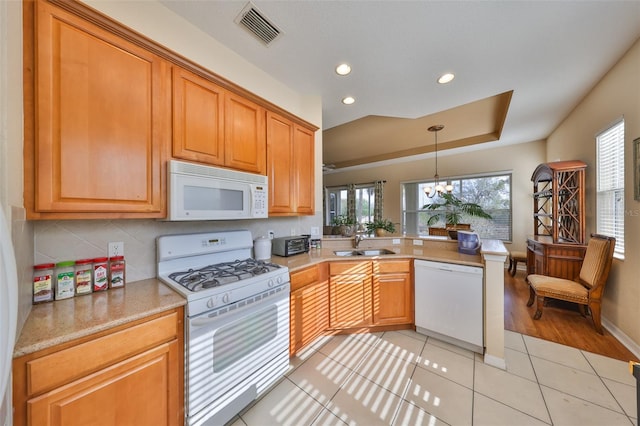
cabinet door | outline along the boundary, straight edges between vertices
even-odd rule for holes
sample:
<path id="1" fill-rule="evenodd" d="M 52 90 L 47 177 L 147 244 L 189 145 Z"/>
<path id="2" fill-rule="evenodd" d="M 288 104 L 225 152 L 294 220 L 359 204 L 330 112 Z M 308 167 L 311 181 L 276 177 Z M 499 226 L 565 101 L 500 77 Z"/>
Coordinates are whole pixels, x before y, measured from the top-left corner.
<path id="1" fill-rule="evenodd" d="M 267 149 L 269 188 L 269 215 L 286 214 L 295 212 L 295 184 L 293 171 L 295 166 L 294 158 L 293 145 L 294 126 L 292 122 L 276 114 L 269 112 L 267 114 Z"/>
<path id="2" fill-rule="evenodd" d="M 225 96 L 225 165 L 236 169 L 266 175 L 266 145 L 265 110 L 261 106 L 229 92 Z"/>
<path id="3" fill-rule="evenodd" d="M 373 276 L 373 325 L 405 324 L 409 324 L 413 323 L 413 303 L 411 279 L 411 275 L 406 273 L 394 273 L 390 274 L 377 274 Z"/>
<path id="4" fill-rule="evenodd" d="M 177 390 L 182 379 L 178 362 L 178 352 L 182 350 L 174 340 L 98 372 L 27 401 L 28 424 L 41 426 L 52 425 L 72 426 L 129 424 L 136 425 L 169 425 L 182 424 L 180 405 L 182 401 L 177 397 Z"/>
<path id="5" fill-rule="evenodd" d="M 329 310 L 328 283 L 325 281 L 318 283 L 309 285 L 291 293 L 291 309 L 290 354 L 293 355 L 310 343 L 327 329 L 329 325 Z"/>
<path id="6" fill-rule="evenodd" d="M 330 277 L 330 327 L 338 329 L 343 328 L 349 328 L 367 325 L 371 325 L 371 275 L 359 274 L 361 275 L 338 275 Z"/>
<path id="7" fill-rule="evenodd" d="M 224 89 L 201 77 L 179 67 L 173 67 L 173 157 L 215 165 L 224 165 Z"/>
<path id="8" fill-rule="evenodd" d="M 162 176 L 162 166 L 170 130 L 170 75 L 168 63 L 150 52 L 76 16 L 44 2 L 36 2 L 35 55 L 35 138 L 33 147 L 25 146 L 25 169 L 34 173 L 25 173 L 27 191 L 33 191 L 33 211 L 30 217 L 39 218 L 39 213 L 64 212 L 54 217 L 161 217 L 165 215 Z M 79 212 L 94 213 L 112 213 L 108 215 L 72 216 Z"/>
<path id="9" fill-rule="evenodd" d="M 313 215 L 315 206 L 315 171 L 314 134 L 312 131 L 296 125 L 294 129 L 294 141 L 293 139 L 295 166 L 293 170 L 294 174 L 294 181 L 296 184 L 296 200 L 295 211 L 301 215 Z"/>
<path id="10" fill-rule="evenodd" d="M 314 215 L 315 199 L 315 170 L 314 133 L 275 113 L 267 112 L 267 158 L 269 182 L 269 214 L 275 216 L 298 215 Z"/>
<path id="11" fill-rule="evenodd" d="M 329 323 L 329 303 L 327 274 L 328 270 L 326 263 L 320 263 L 291 273 L 291 296 L 290 301 L 291 305 L 290 324 L 290 355 L 292 356 L 327 330 Z"/>

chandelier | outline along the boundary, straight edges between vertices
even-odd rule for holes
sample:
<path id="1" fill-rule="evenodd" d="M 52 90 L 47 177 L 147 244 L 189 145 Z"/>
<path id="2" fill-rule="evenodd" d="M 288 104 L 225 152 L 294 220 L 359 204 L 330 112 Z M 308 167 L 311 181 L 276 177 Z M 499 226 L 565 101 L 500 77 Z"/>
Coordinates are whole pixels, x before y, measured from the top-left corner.
<path id="1" fill-rule="evenodd" d="M 434 182 L 435 188 L 428 186 L 424 187 L 424 191 L 427 197 L 433 198 L 436 194 L 440 196 L 445 191 L 450 194 L 453 190 L 453 186 L 448 184 L 442 185 L 439 181 L 438 169 L 437 144 L 437 136 L 438 132 L 444 128 L 444 125 L 438 124 L 439 125 L 434 125 L 428 128 L 428 131 L 435 133 L 435 169 Z"/>

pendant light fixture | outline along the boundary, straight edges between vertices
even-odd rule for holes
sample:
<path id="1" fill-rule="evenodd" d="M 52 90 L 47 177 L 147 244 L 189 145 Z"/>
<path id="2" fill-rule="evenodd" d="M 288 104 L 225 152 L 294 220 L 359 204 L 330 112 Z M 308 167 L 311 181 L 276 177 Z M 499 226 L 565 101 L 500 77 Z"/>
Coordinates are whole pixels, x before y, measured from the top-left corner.
<path id="1" fill-rule="evenodd" d="M 435 188 L 428 186 L 424 187 L 424 191 L 427 197 L 432 198 L 437 194 L 439 196 L 445 191 L 450 194 L 453 190 L 453 186 L 449 184 L 444 185 L 440 184 L 439 180 L 438 169 L 438 152 L 437 148 L 438 132 L 444 128 L 444 125 L 438 124 L 439 125 L 434 125 L 428 128 L 428 131 L 435 133 L 435 169 L 434 182 Z"/>

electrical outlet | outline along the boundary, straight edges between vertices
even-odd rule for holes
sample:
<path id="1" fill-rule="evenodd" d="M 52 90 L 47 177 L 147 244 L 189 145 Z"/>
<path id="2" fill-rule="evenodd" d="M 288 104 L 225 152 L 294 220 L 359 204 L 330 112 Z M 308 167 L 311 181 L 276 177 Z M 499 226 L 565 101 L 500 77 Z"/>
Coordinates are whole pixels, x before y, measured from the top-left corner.
<path id="1" fill-rule="evenodd" d="M 123 242 L 109 242 L 108 245 L 108 255 L 109 257 L 120 256 L 124 256 L 124 246 Z"/>
<path id="2" fill-rule="evenodd" d="M 310 232 L 310 234 L 313 236 L 315 236 L 319 235 L 319 227 L 311 227 Z"/>
<path id="3" fill-rule="evenodd" d="M 291 228 L 290 230 L 290 234 L 291 236 L 295 236 L 296 234 L 296 230 L 295 228 Z"/>
<path id="4" fill-rule="evenodd" d="M 269 239 L 273 239 L 275 236 L 275 234 L 273 230 L 269 230 L 267 231 Z"/>
<path id="5" fill-rule="evenodd" d="M 421 246 L 423 245 L 423 241 L 421 240 L 414 239 L 413 241 L 413 245 L 416 246 Z"/>

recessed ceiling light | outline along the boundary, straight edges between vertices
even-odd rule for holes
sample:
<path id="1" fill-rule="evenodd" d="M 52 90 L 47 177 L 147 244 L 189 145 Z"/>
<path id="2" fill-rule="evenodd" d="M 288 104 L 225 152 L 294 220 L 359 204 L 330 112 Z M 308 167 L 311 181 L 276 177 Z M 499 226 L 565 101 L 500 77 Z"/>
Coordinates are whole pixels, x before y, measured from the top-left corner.
<path id="1" fill-rule="evenodd" d="M 351 68 L 348 64 L 344 63 L 337 66 L 335 72 L 336 70 L 336 73 L 342 76 L 347 75 L 351 72 Z"/>
<path id="2" fill-rule="evenodd" d="M 438 78 L 438 83 L 443 84 L 449 83 L 450 82 L 455 78 L 454 74 L 450 73 L 447 73 Z"/>
<path id="3" fill-rule="evenodd" d="M 349 96 L 342 99 L 342 103 L 346 105 L 350 105 L 354 103 L 355 101 L 355 99 L 353 97 Z"/>

